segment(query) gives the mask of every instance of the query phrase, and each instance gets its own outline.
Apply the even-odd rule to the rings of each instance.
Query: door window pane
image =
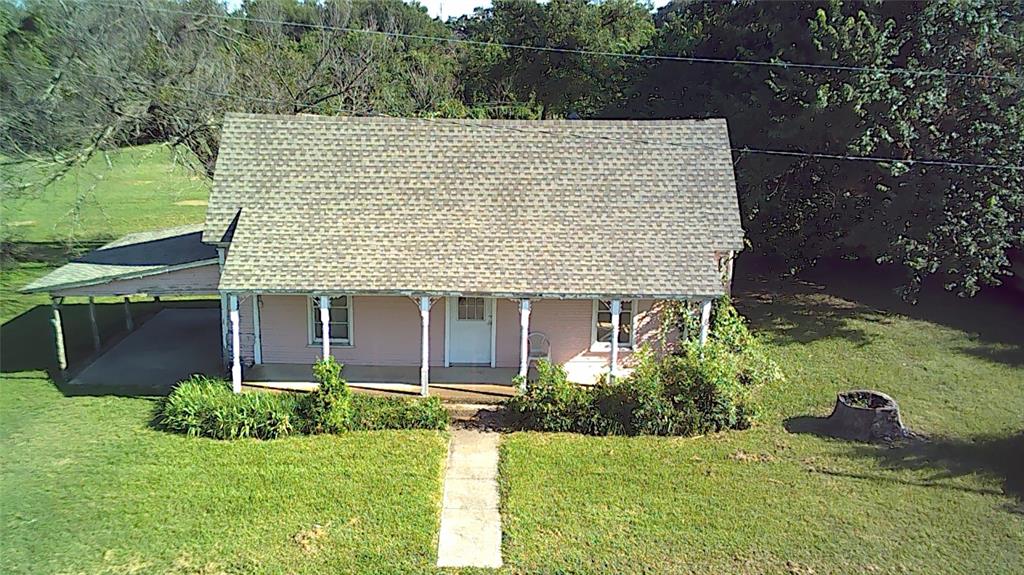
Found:
[[[480,321],[484,320],[485,304],[484,298],[459,297],[457,305],[458,316],[458,320]]]

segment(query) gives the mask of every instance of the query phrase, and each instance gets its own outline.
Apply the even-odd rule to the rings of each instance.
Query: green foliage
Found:
[[[739,381],[745,385],[753,386],[770,384],[784,380],[784,376],[780,367],[769,355],[763,342],[750,332],[745,320],[734,307],[729,296],[716,299],[713,304],[709,328],[709,342],[724,347],[725,351],[734,355],[733,362]],[[676,302],[674,307],[666,312],[666,316],[681,336],[683,348],[696,346],[699,339],[699,313],[684,302]]]
[[[304,424],[304,431],[311,434],[324,433],[335,433],[347,430],[350,426],[352,394],[341,374],[342,366],[331,355],[316,362],[313,367],[314,378],[319,384],[317,389],[303,396],[298,403],[298,413]]]
[[[525,393],[518,394],[506,401],[506,407],[516,420],[525,427],[550,431],[577,431],[590,428],[594,419],[592,393],[587,389],[568,381],[567,374],[563,367],[545,360],[539,360],[536,365],[538,377],[527,386]]]
[[[751,336],[741,318],[727,301],[720,308],[715,328],[704,346],[693,340],[684,340],[675,354],[658,358],[647,348],[638,349],[636,366],[630,376],[610,381],[605,379],[593,387],[584,387],[569,382],[563,367],[543,362],[538,363],[538,380],[527,386],[526,392],[513,397],[505,404],[519,425],[529,428],[550,431],[567,431],[603,435],[687,435],[750,427],[757,409],[750,390],[760,385],[777,382],[782,376],[778,367],[767,355],[759,342]]]
[[[626,74],[632,64],[631,60],[566,53],[528,51],[490,46],[465,50],[462,56],[464,99],[471,103],[537,102],[540,106],[544,117],[563,117],[575,112],[583,117],[592,117],[622,97],[627,85]],[[582,0],[554,0],[544,3],[515,0],[496,0],[491,8],[480,10],[453,23],[456,31],[479,41],[609,52],[642,52],[650,43],[655,31],[648,6],[635,0],[607,0],[599,3]]]
[[[364,395],[352,397],[350,430],[422,429],[445,430],[450,423],[450,415],[438,398],[434,397],[415,399],[396,398]]]
[[[249,393],[234,394],[228,381],[196,375],[180,383],[161,404],[157,418],[158,425],[167,430],[194,436],[203,436],[218,439],[234,439],[245,438],[272,439],[289,435],[296,431],[295,398],[292,394]]]
[[[733,146],[914,159],[941,158],[986,164],[1019,164],[1024,154],[1024,109],[1020,63],[1024,61],[1024,15],[1017,0],[946,2],[757,2],[746,0],[727,3],[673,2],[657,13],[656,53],[714,58],[799,62],[866,68],[906,68],[917,71],[950,71],[1004,76],[1000,80],[936,74],[890,74],[871,71],[685,64],[669,60],[634,67],[634,94],[608,113],[630,117],[727,117]],[[737,153],[735,157],[738,189],[746,228],[755,250],[781,259],[789,272],[809,267],[826,257],[854,258],[896,264],[906,270],[908,296],[929,276],[939,276],[947,289],[969,296],[985,285],[998,284],[1009,268],[1007,251],[1024,243],[1024,174],[1020,171],[928,166],[903,162],[875,163]]]
[[[156,421],[161,428],[178,433],[222,439],[254,438],[272,439],[296,433],[318,434],[339,433],[350,430],[415,429],[445,430],[450,422],[450,415],[437,397],[411,399],[353,395],[341,375],[342,366],[332,358],[316,362],[312,371],[320,386],[316,391],[304,394],[255,392],[233,394],[229,381],[197,375],[181,382],[159,406]]]

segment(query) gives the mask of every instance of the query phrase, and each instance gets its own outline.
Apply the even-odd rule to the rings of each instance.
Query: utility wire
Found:
[[[907,68],[888,68],[822,64],[766,60],[747,60],[705,57],[694,57],[577,49],[543,46],[536,46],[450,37],[444,37],[358,28],[276,20],[246,16],[207,13],[177,9],[150,7],[155,11],[203,17],[211,17],[232,21],[241,21],[363,34],[485,47],[494,47],[541,52],[642,60],[668,61],[711,64],[723,64],[762,67],[768,67],[855,72],[867,72],[883,74],[899,74],[911,76],[953,77],[1009,81],[1019,81],[1024,77],[1016,75],[1002,75],[934,70],[918,70]],[[118,8],[135,8],[139,6],[96,0],[97,4]]]
[[[785,150],[743,147],[722,147],[706,144],[672,142],[567,133],[540,129],[534,127],[528,128],[490,123],[475,123],[464,119],[420,117],[400,117],[372,111],[349,109],[343,109],[347,114],[358,117],[379,117],[412,121],[455,124],[461,127],[469,127],[475,129],[503,130],[524,133],[543,133],[558,137],[566,137],[584,140],[600,140],[613,143],[650,145],[657,147],[670,147],[734,152],[738,154],[757,154],[843,161],[863,161],[877,163],[898,163],[910,166],[917,164],[935,166],[1013,170],[1024,171],[1024,165],[1004,164],[990,164],[939,159],[910,159],[875,156],[865,156],[796,150]],[[293,110],[304,105],[300,101],[258,97],[172,85],[164,85],[160,88],[233,99],[285,106]],[[115,82],[121,81],[116,77],[86,72],[79,72],[83,75]],[[49,69],[41,66],[32,66],[38,69]]]

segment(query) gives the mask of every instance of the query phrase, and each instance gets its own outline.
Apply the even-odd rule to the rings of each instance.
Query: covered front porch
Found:
[[[430,393],[446,401],[481,403],[496,403],[514,395],[515,390],[511,380],[519,373],[517,368],[494,368],[482,366],[431,367],[429,374],[429,385]],[[379,394],[420,395],[422,391],[420,366],[374,366],[345,364],[342,374],[349,386],[358,391]],[[308,391],[315,388],[310,365],[290,363],[262,363],[246,369],[242,387],[298,391]]]

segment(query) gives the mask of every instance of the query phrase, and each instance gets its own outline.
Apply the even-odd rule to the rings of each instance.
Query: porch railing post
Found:
[[[521,389],[525,391],[526,385],[526,378],[528,373],[529,363],[529,326],[531,311],[531,304],[529,298],[524,298],[520,300],[521,330],[520,357],[519,376],[522,378]]]
[[[88,296],[88,307],[91,331],[94,351],[99,351],[101,347],[101,341],[96,314],[95,298],[92,296]]]
[[[51,323],[54,335],[55,350],[57,365],[61,373],[65,372],[68,366],[66,354],[61,313],[61,306],[63,299],[62,297],[51,297],[51,306],[52,310]]]
[[[253,351],[255,364],[262,364],[261,320],[260,319],[260,298],[259,294],[252,294],[252,301],[253,326],[254,336]]]
[[[701,308],[701,318],[699,338],[699,343],[703,346],[706,342],[709,330],[712,301],[710,300],[703,300]]]
[[[229,313],[231,329],[232,365],[231,369],[232,377],[232,388],[235,393],[241,393],[242,376],[241,361],[240,338],[240,326],[238,300],[237,294],[230,294],[228,298],[229,300]]]
[[[429,392],[429,324],[431,303],[429,297],[424,296],[419,298],[419,306],[422,330],[421,335],[421,367],[420,374],[421,396],[427,396]]]
[[[613,299],[610,303],[611,327],[610,356],[610,376],[614,379],[618,373],[618,341],[620,326],[621,300],[617,299]]]
[[[322,358],[326,359],[331,356],[330,345],[330,298],[327,296],[320,296],[319,299],[320,308],[319,312],[321,324],[322,352]]]

